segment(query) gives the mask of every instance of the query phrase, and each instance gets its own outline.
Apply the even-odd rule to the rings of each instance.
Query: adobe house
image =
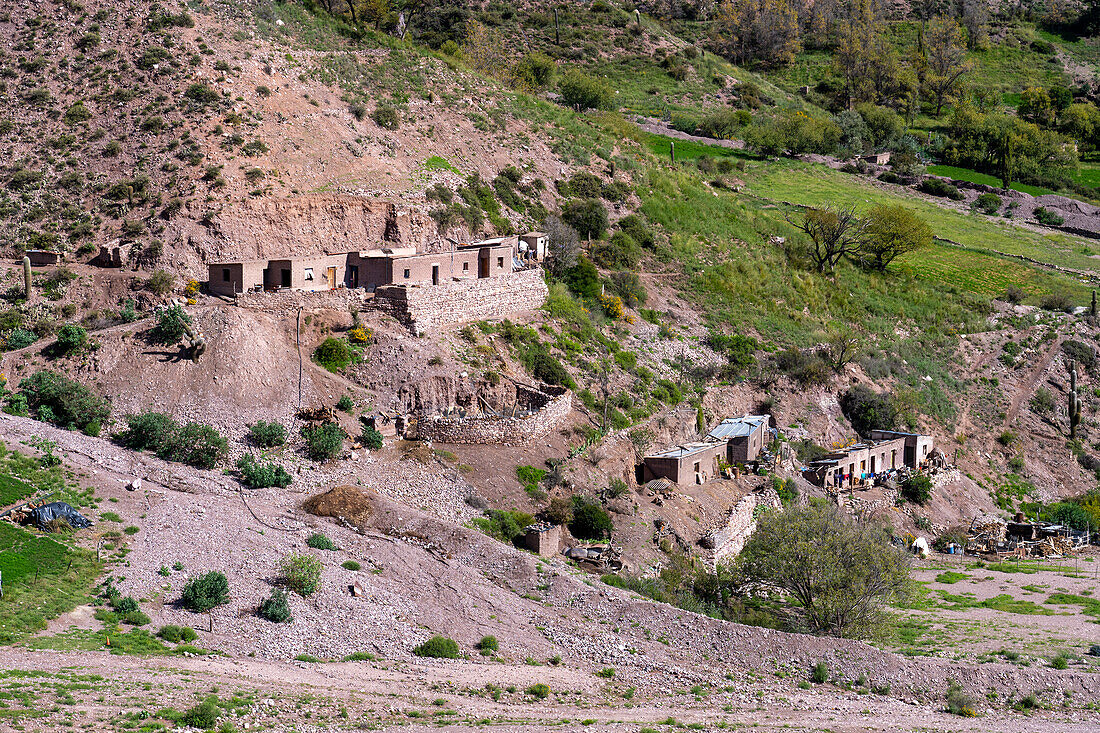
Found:
[[[490,278],[514,271],[514,244],[505,237],[476,243],[454,245],[450,251],[438,253],[418,253],[414,247],[379,249],[339,254],[208,263],[208,290],[214,294],[230,296],[245,292],[286,290],[305,291],[321,291],[342,288],[364,288],[369,292],[386,285],[431,285],[453,280]]]
[[[541,261],[546,258],[548,238],[546,233],[542,232],[530,232],[519,236],[517,250],[520,259]]]
[[[913,469],[919,468],[922,463],[927,460],[934,446],[934,442],[932,436],[914,433],[894,431],[875,430],[870,433],[871,439],[877,441],[903,439],[904,443],[902,458],[903,465]]]
[[[663,478],[681,485],[700,484],[705,483],[718,474],[718,460],[724,460],[727,448],[726,443],[704,442],[684,444],[661,452],[645,456],[642,468],[642,482]]]
[[[25,254],[28,258],[32,266],[39,267],[59,264],[63,258],[63,254],[59,252],[44,250],[26,250]]]
[[[878,474],[904,467],[916,470],[931,450],[933,442],[931,436],[891,431],[871,431],[872,439],[830,454],[817,461],[812,462],[809,467],[816,482],[825,487],[851,487],[859,485]]]
[[[725,419],[707,434],[706,441],[726,444],[726,462],[731,464],[757,461],[770,435],[770,415],[745,415],[741,417]]]
[[[527,526],[525,533],[524,545],[527,549],[543,557],[553,557],[557,555],[561,542],[561,526],[542,522]]]

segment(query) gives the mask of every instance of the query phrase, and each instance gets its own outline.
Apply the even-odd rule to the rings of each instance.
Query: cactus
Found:
[[[32,287],[32,277],[31,264],[29,256],[24,256],[23,261],[24,293],[25,299],[29,301],[31,299]]]
[[[1089,314],[1093,317],[1097,316],[1097,297],[1096,292],[1097,291],[1093,290],[1091,296],[1091,302],[1089,310]]]
[[[1070,438],[1075,440],[1078,425],[1080,424],[1082,406],[1077,394],[1077,372],[1074,362],[1070,362],[1069,366],[1070,384],[1070,388],[1068,396],[1068,414],[1070,429]]]
[[[675,146],[674,141],[670,141],[670,155],[671,163],[675,165]]]

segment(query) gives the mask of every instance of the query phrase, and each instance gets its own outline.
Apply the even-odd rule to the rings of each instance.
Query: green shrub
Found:
[[[9,333],[5,341],[5,350],[16,350],[28,347],[38,340],[38,336],[32,331],[20,328],[16,328]]]
[[[820,684],[827,682],[829,674],[827,665],[823,662],[819,662],[813,667],[810,678],[813,683]]]
[[[325,534],[317,532],[310,535],[306,541],[307,546],[315,549],[328,550],[332,551],[338,549],[331,539],[326,536]]]
[[[198,423],[190,422],[171,431],[166,441],[157,448],[157,456],[164,460],[183,463],[203,469],[212,469],[228,450],[227,441],[212,427]]]
[[[641,258],[642,250],[629,234],[622,231],[616,231],[609,240],[595,243],[592,248],[592,257],[595,263],[607,269],[621,269],[628,270],[636,267]]]
[[[179,304],[172,304],[158,311],[157,322],[150,334],[152,340],[156,343],[167,345],[177,344],[184,336],[191,321],[191,317],[187,314]]]
[[[590,198],[588,199],[574,200],[567,203],[562,212],[561,218],[576,231],[579,236],[600,239],[608,229],[608,217],[606,208],[598,199]]]
[[[391,106],[380,106],[371,113],[371,119],[379,126],[388,130],[397,130],[400,126],[400,115],[397,109]]]
[[[161,413],[151,412],[128,415],[124,418],[127,424],[127,429],[114,436],[115,440],[125,447],[135,451],[146,450],[155,451],[168,442],[172,433],[179,425],[169,416]]]
[[[274,448],[285,444],[287,436],[287,429],[281,424],[274,421],[268,422],[262,421],[258,421],[249,427],[249,437],[252,443],[258,447],[263,448]]]
[[[383,446],[383,437],[380,431],[370,426],[365,426],[361,436],[361,442],[368,450],[380,450]]]
[[[1061,226],[1064,222],[1064,218],[1055,211],[1047,209],[1041,206],[1034,210],[1035,219],[1041,224],[1048,226]]]
[[[256,489],[275,487],[284,488],[292,484],[292,478],[280,464],[266,462],[262,463],[256,461],[251,454],[246,454],[237,460],[236,467],[241,472],[242,481],[251,488]]]
[[[320,461],[334,458],[340,454],[346,433],[338,424],[326,422],[321,424],[302,427],[302,435],[306,442],[307,453],[313,460]]]
[[[898,417],[896,407],[889,394],[880,394],[863,385],[854,385],[839,400],[842,411],[856,432],[864,437],[874,430],[890,430],[895,429]]]
[[[537,683],[530,686],[526,689],[526,694],[541,700],[546,698],[550,695],[551,691],[550,687],[544,683]]]
[[[351,364],[355,358],[355,353],[346,341],[332,337],[328,337],[314,350],[313,360],[331,372],[339,372]]]
[[[54,349],[56,354],[69,354],[83,348],[87,343],[87,330],[81,326],[71,324],[67,324],[60,327],[57,332]]]
[[[26,406],[36,414],[41,414],[42,408],[49,408],[54,423],[66,429],[76,429],[88,432],[92,430],[98,431],[98,426],[105,422],[110,413],[110,403],[105,399],[95,394],[82,384],[49,370],[42,370],[20,381],[19,388]]]
[[[413,654],[417,656],[428,658],[438,658],[457,659],[459,656],[459,645],[453,640],[439,635],[435,635],[413,649]]]
[[[189,642],[194,641],[197,637],[196,632],[191,628],[186,626],[172,625],[165,625],[160,628],[155,635],[171,643]]]
[[[112,600],[111,607],[120,614],[124,614],[139,610],[139,604],[137,600],[130,596],[124,597],[117,597]]]
[[[279,588],[275,588],[272,592],[271,596],[263,600],[258,607],[258,613],[261,617],[266,619],[275,623],[286,623],[292,620],[291,610],[290,610],[287,593]]]
[[[497,638],[494,636],[489,635],[484,637],[477,643],[476,648],[480,651],[483,656],[487,656],[494,652],[498,651],[499,645]]]
[[[476,527],[486,534],[504,542],[511,543],[524,534],[526,527],[534,522],[534,517],[524,512],[505,510],[489,510],[484,517],[475,518],[473,522]]]
[[[123,623],[134,626],[143,626],[151,623],[150,617],[146,614],[139,610],[135,610],[125,613],[120,617],[120,621]]]
[[[211,696],[189,710],[177,719],[176,724],[193,727],[202,730],[213,729],[217,722],[220,712],[216,697]]]
[[[1074,307],[1074,303],[1072,298],[1068,293],[1062,292],[1051,292],[1042,296],[1039,304],[1041,308],[1051,311],[1068,313],[1073,311]]]
[[[1052,659],[1050,663],[1052,668],[1056,669],[1061,670],[1067,669],[1068,665],[1068,659],[1063,655],[1058,655]]]
[[[966,693],[957,682],[952,681],[949,685],[945,697],[947,705],[946,709],[949,713],[965,717],[975,717],[977,714],[977,703],[975,699]]]
[[[190,579],[184,587],[181,598],[181,602],[184,607],[194,612],[202,612],[208,610],[224,603],[228,600],[228,582],[226,576],[218,571],[211,571]]]
[[[611,109],[613,105],[613,92],[610,86],[603,80],[589,75],[575,69],[570,69],[563,75],[559,85],[562,100],[565,105],[579,109]]]
[[[342,563],[342,567],[347,570],[352,571],[358,571],[361,569],[361,565],[358,561],[352,560],[347,560]]]
[[[923,474],[913,474],[902,483],[900,492],[902,497],[908,501],[922,505],[929,501],[931,497],[932,487],[932,483],[930,478]]]
[[[164,295],[168,293],[173,289],[175,280],[173,275],[165,270],[161,269],[156,269],[144,283],[144,288],[149,291],[157,295]]]
[[[322,565],[319,559],[307,553],[289,553],[283,557],[280,563],[281,578],[285,585],[293,591],[304,597],[311,595],[320,587],[322,569]]]
[[[1074,339],[1068,339],[1062,343],[1062,348],[1063,352],[1068,359],[1078,363],[1087,371],[1091,371],[1095,367],[1097,360],[1096,351],[1090,344]]]
[[[923,181],[918,185],[918,189],[923,192],[933,196],[950,198],[954,200],[960,200],[965,197],[958,190],[956,186],[938,178],[930,178]]]
[[[350,412],[354,406],[353,400],[348,395],[342,395],[336,404],[336,408],[341,411],[346,412]]]
[[[610,293],[621,298],[625,306],[631,308],[637,308],[648,300],[648,293],[637,273],[627,271],[611,272],[609,287]]]
[[[573,520],[567,525],[572,535],[580,539],[601,539],[610,535],[615,527],[608,513],[597,503],[587,500],[579,496],[574,496],[572,500],[573,506]]]
[[[1002,200],[1000,196],[990,192],[979,195],[973,204],[973,208],[988,215],[995,215],[1000,209],[1002,205]]]

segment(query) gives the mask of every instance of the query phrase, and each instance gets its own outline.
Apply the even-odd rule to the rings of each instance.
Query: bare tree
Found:
[[[788,216],[788,221],[808,235],[811,240],[804,253],[811,261],[819,273],[832,272],[843,257],[852,255],[859,249],[863,242],[866,225],[857,215],[855,207],[844,208],[828,206],[822,209],[810,209],[804,216],[801,222],[792,221]]]
[[[547,218],[545,226],[548,240],[548,267],[553,274],[558,275],[574,266],[581,249],[577,232],[556,215],[551,215]]]

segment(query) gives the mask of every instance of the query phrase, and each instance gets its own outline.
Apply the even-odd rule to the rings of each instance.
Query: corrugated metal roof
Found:
[[[725,419],[707,434],[707,439],[721,441],[736,437],[744,437],[749,435],[762,425],[767,425],[770,416],[764,415],[747,415],[742,417]]]
[[[691,455],[709,450],[714,450],[716,446],[712,443],[689,443],[654,454],[645,457],[650,458],[682,458]]]

